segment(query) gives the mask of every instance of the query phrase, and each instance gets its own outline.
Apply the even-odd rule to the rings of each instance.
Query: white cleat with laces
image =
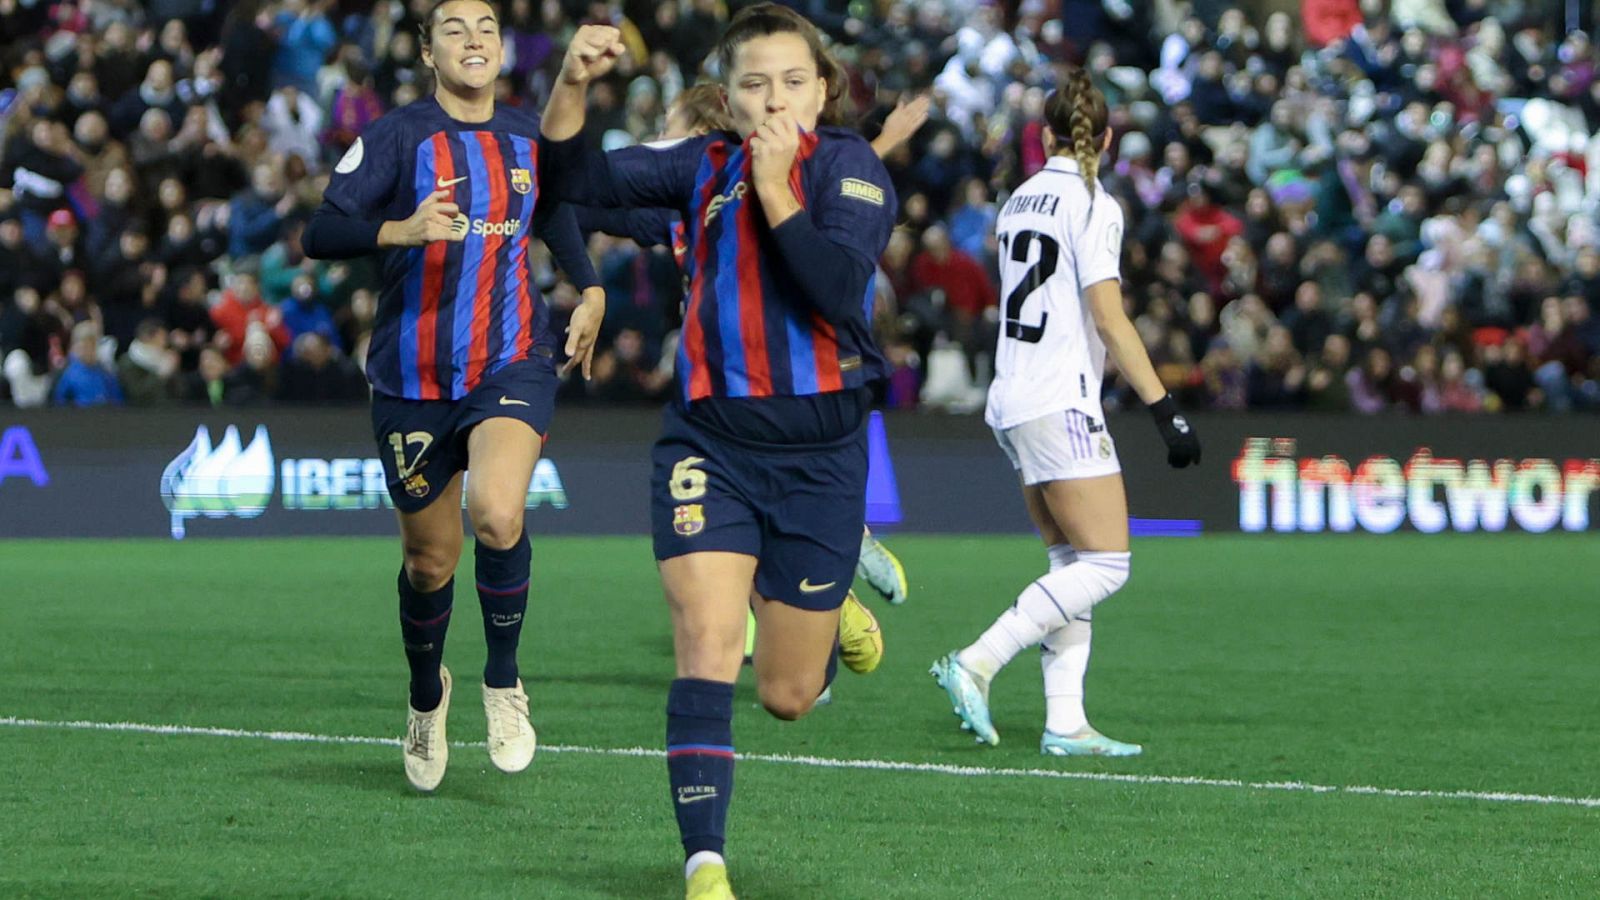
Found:
[[[431,792],[438,786],[445,774],[449,750],[446,734],[446,722],[451,690],[451,678],[448,670],[441,665],[440,676],[443,687],[440,703],[433,711],[420,712],[408,706],[407,730],[403,745],[405,773],[412,786],[420,791]]]
[[[484,708],[487,719],[488,740],[487,745],[492,763],[503,772],[516,774],[527,768],[536,753],[536,733],[529,719],[528,699],[520,678],[512,688],[492,688],[485,684],[482,688]]]

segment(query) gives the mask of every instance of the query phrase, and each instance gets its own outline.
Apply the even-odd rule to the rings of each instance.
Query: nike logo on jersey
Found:
[[[438,189],[445,189],[466,180],[468,176],[462,176],[452,179],[445,179],[441,177],[437,181],[437,185]]]
[[[526,401],[510,398],[506,396],[501,396],[498,401],[500,406],[522,406],[527,407],[531,405]]]
[[[819,585],[810,584],[809,578],[805,578],[799,585],[800,592],[809,594],[821,592],[829,589],[835,586],[837,582],[830,582]]]

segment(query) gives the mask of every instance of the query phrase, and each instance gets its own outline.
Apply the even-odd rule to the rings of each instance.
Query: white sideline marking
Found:
[[[1387,788],[1355,785],[1337,786],[1296,781],[1260,782],[1188,776],[1143,775],[1032,768],[1002,768],[870,759],[846,759],[780,754],[739,753],[737,759],[819,768],[913,772],[972,777],[988,776],[1057,779],[1134,784],[1178,785],[1327,794],[1345,794],[1407,798],[1461,800],[1600,808],[1600,797],[1581,797],[1494,791],[1454,791]],[[116,722],[41,720],[8,716],[0,718],[0,726],[237,738],[297,743],[400,746],[400,739],[351,735],[330,735],[289,731],[265,731],[212,727]],[[607,748],[581,746],[540,745],[543,752],[607,756],[664,758],[664,750],[643,747]],[[452,747],[484,747],[484,742],[451,742]]]

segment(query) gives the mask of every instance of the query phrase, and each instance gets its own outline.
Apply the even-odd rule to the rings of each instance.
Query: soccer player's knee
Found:
[[[524,525],[524,511],[520,504],[512,504],[503,509],[496,508],[477,512],[472,516],[474,533],[478,541],[496,549],[506,549],[515,544],[521,537]]]
[[[743,631],[730,629],[710,622],[685,621],[678,626],[678,641],[687,660],[692,663],[703,663],[717,669],[729,659],[742,657],[745,643]]]
[[[773,680],[761,682],[758,686],[758,693],[763,706],[773,717],[787,721],[794,721],[806,715],[813,707],[820,690],[794,680]]]
[[[1124,552],[1079,552],[1075,565],[1085,566],[1085,577],[1090,580],[1102,599],[1110,596],[1122,588],[1127,582],[1131,574],[1130,567],[1131,553]]]
[[[453,576],[457,561],[447,554],[427,548],[407,547],[404,554],[404,565],[406,576],[412,587],[421,592],[431,592],[444,586]]]

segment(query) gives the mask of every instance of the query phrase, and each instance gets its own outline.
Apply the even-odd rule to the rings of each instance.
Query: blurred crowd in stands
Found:
[[[901,201],[901,223],[880,263],[876,329],[892,370],[882,401],[895,408],[980,409],[991,364],[999,298],[994,229],[997,205],[1043,164],[1041,107],[1065,65],[1085,65],[1112,105],[1113,143],[1100,177],[1127,217],[1123,273],[1126,303],[1167,387],[1189,408],[1443,412],[1600,409],[1600,55],[1586,34],[1592,4],[1547,0],[1261,0],[1239,3],[1108,0],[854,0],[789,2],[826,30],[850,74],[849,94],[868,138],[898,100],[931,93],[931,120],[885,160]],[[367,397],[361,368],[377,305],[376,260],[327,264],[306,259],[299,238],[334,163],[371,120],[432,90],[416,36],[430,1],[0,0],[0,405],[358,403]],[[622,26],[630,58],[592,94],[591,142],[608,150],[655,137],[676,94],[709,71],[719,25],[743,4],[709,0],[594,2],[512,0],[499,4],[506,52],[500,100],[539,108],[577,22],[605,20]],[[671,389],[674,311],[683,286],[670,252],[596,234],[590,245],[610,298],[605,342],[592,382],[569,381],[566,401],[657,402]],[[539,252],[534,275],[562,320],[577,294]],[[1113,378],[1108,405],[1133,401]]]

